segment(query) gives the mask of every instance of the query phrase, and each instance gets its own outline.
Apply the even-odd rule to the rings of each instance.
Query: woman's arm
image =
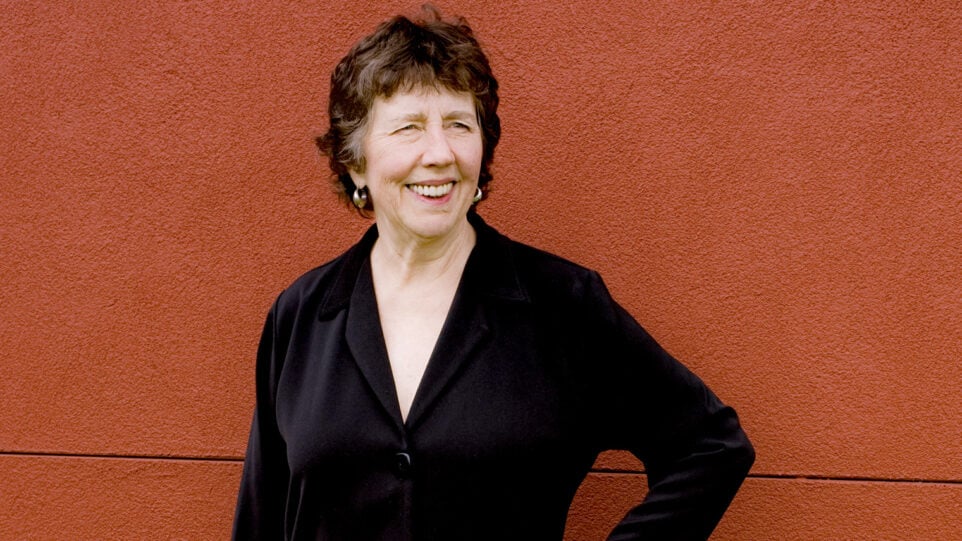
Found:
[[[289,476],[286,458],[286,447],[277,427],[274,406],[278,366],[275,362],[275,344],[276,340],[275,313],[277,307],[276,303],[268,315],[257,352],[256,377],[256,403],[235,512],[232,540],[281,540],[285,538],[284,520]]]
[[[735,411],[724,405],[700,379],[672,357],[621,307],[612,299],[599,276],[593,273],[584,290],[593,356],[594,403],[600,408],[597,412],[603,448],[629,450],[645,463],[650,491],[642,503],[630,511],[611,533],[608,541],[657,540],[706,540],[723,515],[754,461],[754,449],[740,426]]]
[[[705,540],[709,537],[736,493],[754,460],[754,450],[740,427],[734,410],[727,408],[708,418],[688,448],[680,448],[669,455],[645,461],[649,491],[644,501],[629,512],[611,533],[608,541],[622,541],[663,539],[668,540]]]

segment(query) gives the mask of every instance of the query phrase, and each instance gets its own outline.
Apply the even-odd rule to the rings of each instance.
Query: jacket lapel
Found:
[[[479,346],[485,341],[490,332],[487,315],[488,304],[494,302],[529,302],[528,294],[523,287],[512,256],[511,241],[490,227],[476,214],[472,212],[467,216],[477,234],[477,243],[467,263],[453,303],[418,388],[406,422],[402,421],[394,381],[379,319],[371,272],[369,255],[377,236],[376,226],[372,226],[360,241],[346,253],[342,265],[319,308],[319,318],[324,319],[347,307],[345,339],[354,360],[384,411],[401,431],[405,425],[412,431],[451,386],[458,375],[473,359]]]
[[[458,291],[418,387],[406,423],[409,430],[413,430],[419,421],[430,409],[456,376],[469,362],[475,349],[483,341],[489,330],[482,306],[474,297],[473,292],[466,290],[463,278]]]
[[[403,428],[396,394],[396,390],[390,368],[379,320],[370,269],[369,254],[378,236],[376,226],[372,226],[357,244],[346,252],[335,273],[335,277],[319,307],[318,316],[322,320],[330,318],[342,310],[347,309],[344,337],[352,357],[383,410],[399,431]]]
[[[357,365],[385,411],[399,428],[403,424],[400,413],[395,385],[379,319],[370,267],[369,259],[361,266],[351,299],[347,317],[345,336],[348,346]]]
[[[406,423],[409,430],[413,430],[449,388],[460,372],[474,360],[477,348],[484,342],[490,332],[486,310],[489,302],[528,301],[527,294],[521,286],[509,249],[509,241],[483,222],[477,214],[470,213],[468,217],[477,234],[477,243],[468,260],[455,298],[416,393]]]

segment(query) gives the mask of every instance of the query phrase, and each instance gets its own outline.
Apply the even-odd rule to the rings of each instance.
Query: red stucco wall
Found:
[[[502,86],[504,135],[496,159],[494,192],[480,212],[509,235],[601,270],[616,297],[666,346],[737,407],[759,453],[756,465],[715,539],[962,539],[962,18],[956,3],[639,3],[626,0],[565,3],[478,0],[437,4],[469,18],[487,48]],[[218,539],[228,532],[252,403],[253,356],[262,318],[277,292],[301,272],[342,252],[368,224],[336,203],[311,139],[324,127],[328,72],[349,46],[388,14],[413,8],[411,3],[191,2],[0,2],[0,351],[0,539],[123,538]],[[569,521],[569,541],[597,539],[645,489],[637,462],[616,454],[603,457],[579,494]]]

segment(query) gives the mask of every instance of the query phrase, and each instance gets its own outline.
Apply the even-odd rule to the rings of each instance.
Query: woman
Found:
[[[611,298],[597,273],[506,238],[484,223],[474,209],[487,193],[494,150],[500,136],[497,85],[486,59],[465,21],[445,22],[433,11],[417,22],[397,16],[358,43],[333,71],[330,99],[330,130],[318,143],[329,158],[341,193],[376,221],[360,242],[338,258],[304,275],[280,295],[269,313],[257,356],[257,401],[234,523],[234,539],[415,540],[561,540],[571,498],[601,450],[628,449],[645,462],[650,488],[648,496],[619,523],[609,539],[704,539],[709,535],[747,473],[755,455],[732,410],[721,403],[700,380],[672,358]]]

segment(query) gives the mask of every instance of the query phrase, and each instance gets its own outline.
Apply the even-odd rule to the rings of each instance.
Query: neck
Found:
[[[432,281],[454,272],[459,276],[476,241],[475,230],[465,219],[463,224],[450,234],[442,237],[429,239],[419,238],[402,239],[388,231],[380,232],[371,254],[372,266],[384,272],[377,273],[388,278],[397,285],[404,286],[426,281]]]

